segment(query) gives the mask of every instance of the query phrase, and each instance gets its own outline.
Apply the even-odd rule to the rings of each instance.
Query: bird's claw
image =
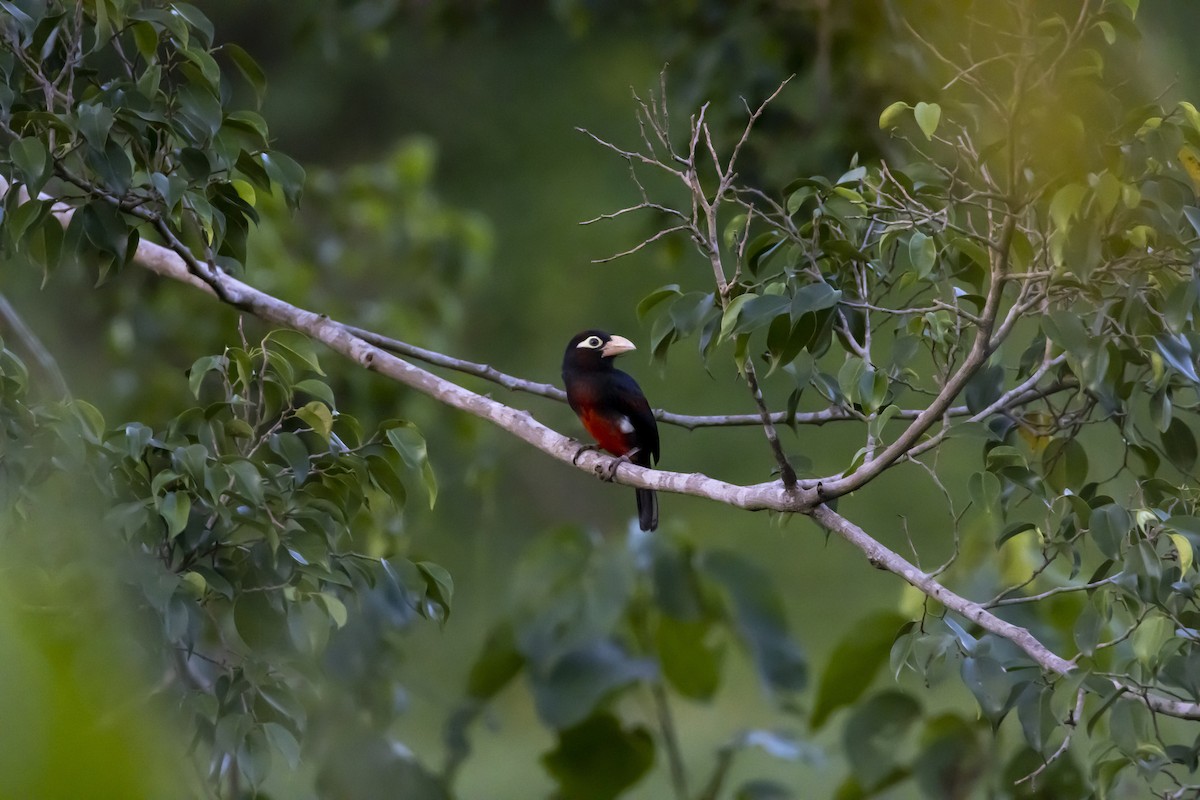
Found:
[[[586,452],[599,450],[599,446],[595,444],[580,444],[580,445],[572,459],[572,464],[577,465],[578,458]]]
[[[634,448],[627,453],[615,457],[607,466],[601,465],[597,467],[597,473],[600,478],[607,482],[613,482],[618,468],[625,463],[631,463],[631,459],[639,453],[640,448]]]

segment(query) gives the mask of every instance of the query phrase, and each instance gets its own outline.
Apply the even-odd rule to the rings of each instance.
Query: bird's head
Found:
[[[613,358],[620,354],[636,349],[634,344],[624,337],[598,330],[586,330],[574,336],[568,344],[564,356],[564,369],[570,367],[588,369],[604,369],[611,368]]]

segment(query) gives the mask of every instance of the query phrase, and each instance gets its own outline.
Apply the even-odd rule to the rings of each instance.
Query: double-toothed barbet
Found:
[[[636,349],[627,338],[597,330],[588,330],[575,335],[568,344],[563,358],[562,375],[569,404],[600,447],[615,456],[622,457],[639,466],[652,467],[659,457],[659,437],[656,422],[647,400],[637,383],[629,374],[614,368],[615,356]],[[639,523],[643,531],[656,530],[658,523],[657,494],[652,490],[638,488],[636,492]]]

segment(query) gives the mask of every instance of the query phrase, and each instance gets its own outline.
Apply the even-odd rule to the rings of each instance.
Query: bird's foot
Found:
[[[628,452],[614,458],[608,466],[597,466],[597,473],[601,479],[607,482],[613,482],[618,468],[625,463],[631,463],[631,459],[638,454],[640,448],[635,448]]]
[[[579,457],[583,455],[586,452],[600,450],[599,445],[595,444],[587,444],[581,443],[572,460],[572,464],[576,465]]]

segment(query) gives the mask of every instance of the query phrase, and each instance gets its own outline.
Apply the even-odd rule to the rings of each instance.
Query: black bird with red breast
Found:
[[[615,456],[622,457],[639,466],[652,467],[659,457],[659,437],[655,418],[647,400],[637,383],[630,375],[614,367],[614,357],[637,348],[627,338],[598,330],[586,330],[574,336],[568,344],[563,358],[562,375],[569,404],[600,447]],[[642,531],[656,530],[658,523],[657,494],[652,490],[638,488],[636,492],[639,524]]]

